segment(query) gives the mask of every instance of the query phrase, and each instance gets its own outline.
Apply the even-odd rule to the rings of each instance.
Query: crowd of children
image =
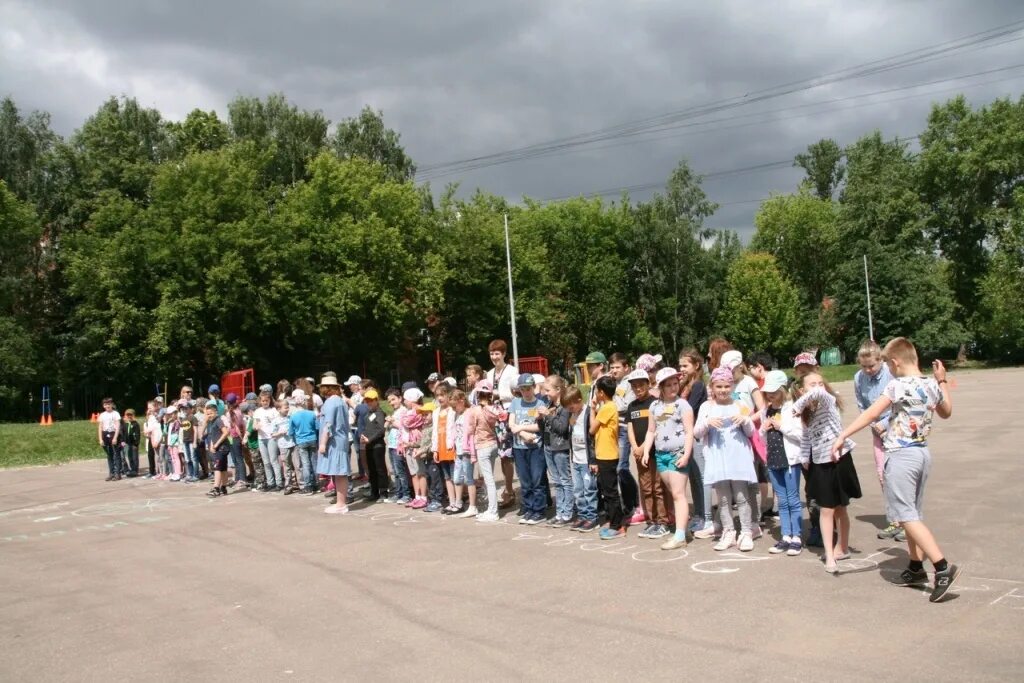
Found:
[[[110,480],[139,476],[139,451],[144,442],[149,466],[145,477],[188,482],[213,478],[210,498],[244,490],[313,495],[323,491],[331,501],[324,512],[343,515],[360,487],[366,500],[493,523],[502,509],[517,505],[512,479],[517,474],[519,524],[546,525],[615,540],[637,526],[640,538],[661,539],[664,551],[686,547],[692,539],[708,539],[716,551],[751,552],[774,516],[779,517],[780,538],[767,552],[798,557],[806,545],[823,548],[824,570],[835,575],[849,554],[849,502],[862,496],[849,436],[871,426],[877,474],[885,496],[887,521],[906,539],[911,562],[895,583],[902,585],[925,584],[924,559],[935,567],[932,601],[941,600],[960,570],[947,562],[922,517],[923,493],[931,463],[927,442],[933,416],[950,417],[951,401],[942,364],[936,360],[931,378],[921,374],[914,345],[899,337],[884,348],[867,341],[859,351],[855,391],[861,415],[844,431],[840,417],[842,402],[819,371],[813,354],[802,353],[795,358],[792,378],[759,355],[746,360],[723,339],[712,340],[706,357],[694,349],[683,350],[675,367],[664,364],[660,355],[643,354],[632,369],[625,355],[590,353],[585,360],[591,379],[589,395],[555,375],[521,374],[505,362],[506,343],[496,339],[489,347],[493,370],[469,366],[462,391],[454,378],[431,374],[423,390],[414,382],[381,392],[374,382],[353,375],[342,385],[334,373],[326,373],[316,388],[311,378],[265,386],[243,398],[210,385],[207,398],[193,399],[190,386],[169,406],[159,397],[148,404],[142,427],[130,409],[121,417],[108,398],[99,417],[98,440],[107,453]],[[496,475],[500,462],[505,487],[500,497]],[[901,538],[887,529],[880,537]],[[810,518],[804,533],[804,508]]]

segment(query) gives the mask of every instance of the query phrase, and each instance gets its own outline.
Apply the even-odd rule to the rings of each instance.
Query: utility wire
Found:
[[[1020,33],[1024,28],[1024,19],[952,40],[865,63],[812,78],[750,92],[742,96],[734,97],[588,132],[513,149],[449,162],[425,165],[420,169],[419,180],[427,179],[443,170],[469,170],[549,154],[570,148],[602,141],[637,135],[659,129],[669,124],[776,98],[806,90],[886,72],[949,57],[959,53],[989,48],[1024,38]]]

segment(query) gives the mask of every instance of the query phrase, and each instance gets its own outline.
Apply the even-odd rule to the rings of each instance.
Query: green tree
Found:
[[[837,221],[837,205],[830,199],[821,199],[812,195],[805,187],[796,194],[775,196],[765,201],[755,217],[756,230],[751,243],[751,250],[769,253],[775,257],[781,270],[799,287],[804,304],[813,309],[820,305],[828,288],[840,249]]]
[[[1024,309],[1024,188],[1018,188],[1015,192],[1006,227],[1000,231],[988,272],[981,279],[979,286],[981,298],[980,305],[979,327],[987,352],[1003,360],[1018,361],[1024,358],[1024,317],[1021,313]]]
[[[226,123],[222,122],[214,111],[205,112],[196,108],[189,113],[184,121],[168,123],[169,136],[171,140],[172,156],[179,158],[191,153],[216,150],[228,144],[231,138],[231,132]]]
[[[272,94],[264,100],[253,97],[239,97],[228,104],[229,124],[235,139],[254,142],[257,146],[271,149],[274,153],[272,161],[265,171],[267,183],[282,185],[292,184],[306,177],[308,163],[327,147],[327,134],[330,123],[319,111],[303,111],[288,102],[283,94]]]
[[[822,200],[831,200],[842,181],[845,171],[845,167],[842,162],[843,154],[842,148],[833,139],[825,138],[808,146],[807,152],[796,155],[793,166],[803,168],[807,175],[806,182],[814,192],[817,197]]]
[[[862,138],[847,148],[847,181],[840,195],[839,230],[839,242],[852,256],[861,254],[867,246],[877,244],[889,245],[901,251],[920,252],[927,250],[928,243],[924,235],[925,208],[919,197],[915,162],[905,143],[899,140],[885,141],[877,131]]]
[[[1015,102],[1004,98],[973,112],[965,99],[961,96],[932,108],[926,130],[922,133],[919,178],[921,194],[928,208],[927,221],[928,232],[949,262],[949,272],[956,302],[966,318],[971,321],[977,311],[980,295],[979,284],[988,270],[992,239],[997,237],[1005,224],[1007,211],[1013,204],[1015,191],[1024,184],[1024,97]]]
[[[638,322],[644,327],[633,344],[637,351],[650,350],[650,345],[673,352],[686,344],[691,344],[700,334],[706,318],[702,313],[701,305],[715,305],[705,298],[706,289],[714,285],[705,279],[705,269],[708,253],[702,248],[702,241],[711,237],[711,232],[704,227],[703,221],[714,213],[718,206],[709,200],[701,187],[701,177],[693,173],[686,161],[682,160],[670,176],[664,194],[656,193],[652,199],[635,207],[632,224],[626,232],[625,250],[628,256],[630,289],[629,297],[636,309]]]
[[[41,365],[39,354],[41,338],[34,323],[39,313],[38,298],[35,294],[44,256],[41,244],[42,232],[38,219],[31,205],[21,201],[8,189],[4,181],[0,181],[0,243],[0,406],[10,403],[30,381],[36,379]]]
[[[726,281],[726,296],[718,320],[719,328],[738,348],[750,351],[761,350],[780,355],[796,350],[802,325],[798,290],[780,271],[774,257],[769,254],[749,252],[734,262]]]
[[[344,159],[359,156],[383,165],[391,179],[402,181],[412,180],[416,171],[416,166],[406,153],[400,142],[400,134],[384,125],[382,111],[375,111],[367,105],[357,117],[345,119],[338,124],[333,139],[333,147],[338,156]]]
[[[50,128],[50,115],[43,112],[34,112],[23,118],[11,97],[5,97],[0,103],[0,178],[16,196],[34,202],[41,200],[50,186],[48,175],[49,158],[61,139]]]
[[[882,342],[896,336],[905,336],[913,340],[922,352],[927,354],[954,351],[967,339],[964,327],[958,322],[951,291],[945,278],[948,265],[929,253],[905,253],[879,245],[870,245],[867,250],[874,334],[875,339]],[[832,293],[835,301],[845,350],[850,353],[855,352],[861,340],[868,336],[868,317],[862,258],[845,260],[837,269]]]

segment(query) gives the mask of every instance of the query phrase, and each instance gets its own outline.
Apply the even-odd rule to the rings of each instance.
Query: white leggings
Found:
[[[487,513],[497,514],[498,502],[496,490],[494,471],[495,462],[497,457],[497,444],[477,448],[477,459],[481,476],[483,478],[487,497]]]

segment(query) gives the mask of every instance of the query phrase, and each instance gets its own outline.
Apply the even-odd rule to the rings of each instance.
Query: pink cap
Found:
[[[794,360],[794,366],[805,364],[815,366],[819,365],[813,353],[803,352],[798,354]]]
[[[493,386],[490,380],[482,379],[477,382],[474,386],[474,390],[478,393],[493,393]]]
[[[712,371],[710,379],[711,383],[722,382],[727,382],[731,385],[734,381],[733,372],[729,368],[723,367],[719,367]]]

